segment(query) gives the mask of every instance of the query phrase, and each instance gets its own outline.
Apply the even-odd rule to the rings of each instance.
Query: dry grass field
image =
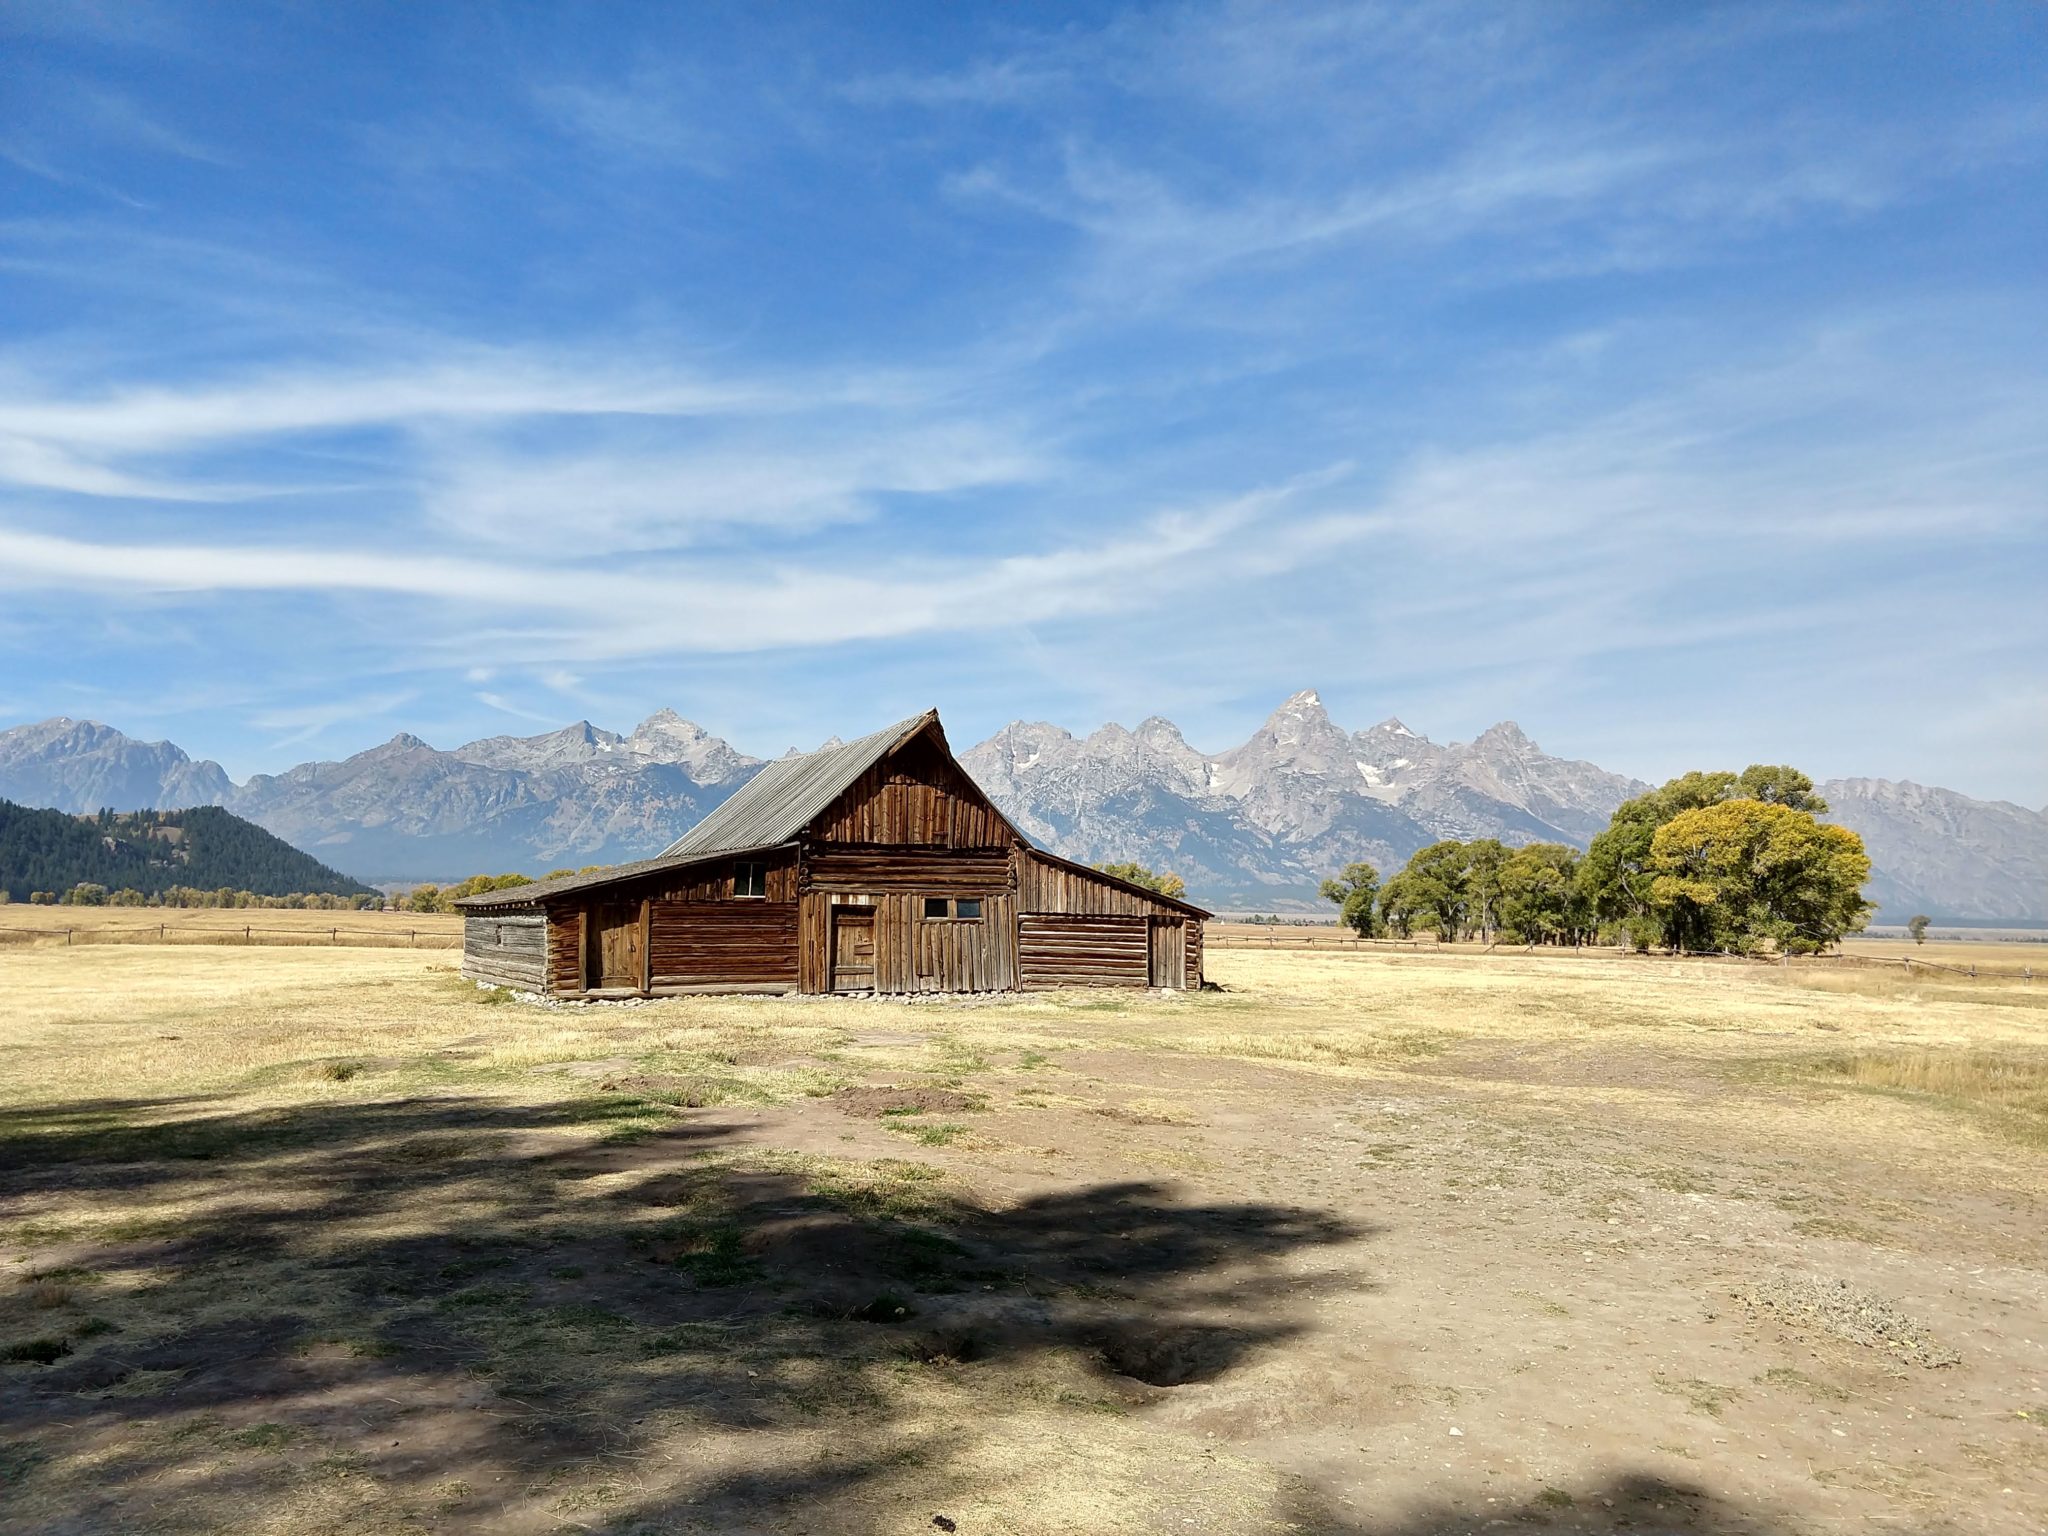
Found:
[[[2039,1532],[2048,1495],[2048,985],[1613,958],[1213,951],[1214,993],[932,1002],[740,999],[548,1009],[462,984],[446,954],[383,948],[37,943],[0,952],[0,1529],[24,1532],[530,1532],[881,1533],[1681,1531]]]
[[[248,908],[155,909],[136,907],[68,907],[0,904],[0,948],[121,943],[161,943],[270,946],[407,947],[425,949],[461,949],[463,922],[461,915]]]

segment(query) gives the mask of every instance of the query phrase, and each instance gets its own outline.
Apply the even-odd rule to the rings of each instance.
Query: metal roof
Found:
[[[743,848],[780,845],[791,840],[891,749],[938,718],[934,709],[853,741],[768,763],[744,786],[666,849],[663,856],[699,856]]]
[[[557,896],[611,883],[687,867],[719,857],[768,852],[774,845],[718,850],[710,855],[674,856],[666,853],[653,858],[569,874],[460,898],[453,905],[468,910],[531,905]]]

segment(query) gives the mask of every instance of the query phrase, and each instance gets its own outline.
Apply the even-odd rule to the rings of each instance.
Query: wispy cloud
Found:
[[[339,725],[386,716],[420,698],[420,690],[415,688],[366,694],[261,710],[250,717],[250,723],[265,732],[284,731],[269,743],[274,750],[284,750],[316,738]]]

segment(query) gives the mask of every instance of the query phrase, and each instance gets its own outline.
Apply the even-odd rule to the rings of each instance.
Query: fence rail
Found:
[[[1204,941],[1209,950],[1249,950],[1412,953],[1429,953],[1466,958],[1534,956],[1565,959],[1624,958],[1637,954],[1633,949],[1612,945],[1553,946],[1491,943],[1484,946],[1440,944],[1432,940],[1364,939],[1334,934],[1256,934],[1212,932]],[[1767,955],[1757,956],[1720,952],[1669,956],[1660,952],[1645,959],[1679,959],[1818,970],[1861,967],[1898,968],[1908,975],[1923,971],[1974,980],[1993,979],[2036,981],[2035,967],[1972,961],[1963,965],[1944,964],[1915,956],[1872,956],[1847,953],[1791,956]]]
[[[283,928],[260,925],[195,925],[168,923],[152,925],[45,927],[0,926],[0,942],[33,946],[38,940],[50,945],[79,946],[135,944],[199,944],[286,947],[340,947],[444,949],[461,948],[462,934],[436,930],[355,928],[338,925]]]

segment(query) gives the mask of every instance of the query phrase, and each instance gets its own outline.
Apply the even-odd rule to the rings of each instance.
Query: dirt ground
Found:
[[[1696,1531],[2038,1532],[2048,1501],[2048,986],[1622,960],[1214,951],[1215,993],[933,1002],[702,998],[603,1008],[543,1008],[463,984],[436,953],[131,945],[0,951],[0,1527],[21,1532],[603,1532],[838,1533]]]

